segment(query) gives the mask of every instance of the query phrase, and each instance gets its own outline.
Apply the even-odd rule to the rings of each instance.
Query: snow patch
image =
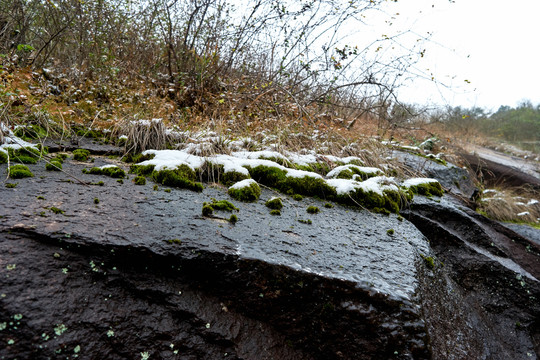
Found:
[[[257,182],[255,180],[251,179],[244,179],[246,180],[242,180],[229,187],[229,189],[242,189],[250,186],[253,184],[257,184]]]
[[[412,179],[408,179],[403,182],[402,185],[408,188],[412,186],[416,186],[424,184],[434,183],[438,183],[438,180],[431,178],[410,178]]]

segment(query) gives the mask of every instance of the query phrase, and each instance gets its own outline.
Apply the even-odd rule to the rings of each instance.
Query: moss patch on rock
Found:
[[[208,216],[212,215],[214,211],[225,211],[230,212],[235,211],[239,211],[239,209],[230,202],[226,200],[220,200],[212,199],[211,203],[204,202],[203,204],[202,213],[203,216]]]
[[[146,183],[146,178],[144,176],[138,175],[140,176],[136,176],[133,181],[134,181],[135,185],[145,185]]]
[[[83,169],[82,173],[88,174],[99,175],[103,175],[108,176],[114,178],[123,178],[127,175],[126,174],[124,170],[116,166],[106,166],[102,167],[94,167],[90,169]]]
[[[132,173],[143,176],[151,176],[155,168],[155,165],[149,164],[151,165],[135,165],[135,164],[130,166],[129,174],[130,173]]]
[[[73,151],[73,158],[74,160],[83,162],[87,161],[90,154],[90,151],[89,151],[85,149],[77,149]]]
[[[405,183],[412,193],[426,196],[430,197],[431,196],[443,196],[444,192],[439,182],[435,180],[431,181],[427,181],[422,182],[412,183],[407,184],[407,181]]]
[[[246,179],[239,182],[235,184],[228,189],[228,194],[235,199],[240,201],[249,202],[253,202],[259,199],[261,192],[259,185],[254,180],[250,179]]]
[[[309,206],[306,211],[311,214],[316,214],[320,212],[320,209],[316,206]]]
[[[281,198],[277,197],[272,197],[274,198],[269,199],[265,204],[268,208],[276,210],[281,210],[283,207],[283,203]]]
[[[21,178],[32,177],[34,176],[27,166],[21,164],[17,164],[12,166],[8,168],[8,174],[10,178],[16,179]]]
[[[203,185],[200,183],[195,181],[196,175],[194,171],[187,165],[184,164],[179,166],[174,169],[166,169],[158,171],[154,170],[152,173],[152,177],[154,181],[162,185],[180,188],[183,188],[199,192],[203,190]]]
[[[62,169],[62,162],[56,159],[54,159],[49,162],[50,163],[46,163],[45,167],[47,171],[61,171]]]
[[[335,190],[326,183],[324,179],[307,174],[302,177],[288,176],[286,170],[275,167],[260,165],[253,168],[248,169],[253,179],[260,183],[278,190],[284,193],[290,193],[311,196],[317,196],[320,198],[326,198],[333,199],[336,194]]]

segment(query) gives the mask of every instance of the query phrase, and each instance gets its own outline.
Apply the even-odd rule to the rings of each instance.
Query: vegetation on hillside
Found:
[[[347,125],[372,116],[388,115],[397,106],[394,91],[410,68],[424,53],[422,37],[414,35],[414,41],[404,40],[410,33],[390,33],[372,38],[357,36],[367,21],[378,16],[385,0],[371,1],[320,0],[292,1],[247,0],[241,4],[225,0],[174,1],[154,0],[141,2],[129,0],[73,1],[7,0],[0,4],[1,103],[12,106],[25,105],[19,112],[42,111],[36,116],[49,116],[60,122],[92,122],[96,125],[128,118],[162,118],[178,124],[224,120],[247,126],[261,122],[292,120],[303,126],[314,127],[332,121]],[[41,96],[35,103],[31,96]]]
[[[530,101],[525,101],[514,108],[507,106],[501,106],[496,112],[490,113],[481,108],[475,108],[467,109],[459,107],[449,108],[437,112],[431,118],[431,122],[436,122],[443,123],[447,131],[459,134],[467,134],[475,136],[480,135],[520,145],[522,147],[536,152],[540,152],[540,105],[534,106]]]

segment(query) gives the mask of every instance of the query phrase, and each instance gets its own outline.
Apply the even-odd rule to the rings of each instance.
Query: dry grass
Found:
[[[540,194],[537,192],[527,187],[522,187],[518,188],[502,188],[485,190],[479,204],[478,211],[490,218],[500,221],[538,223],[540,216]]]

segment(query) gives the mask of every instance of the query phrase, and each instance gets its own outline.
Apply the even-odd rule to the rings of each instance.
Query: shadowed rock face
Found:
[[[444,198],[440,203],[418,199],[414,205],[403,214],[427,236],[440,264],[434,277],[422,277],[424,289],[422,300],[434,358],[457,359],[467,358],[486,359],[518,359],[537,358],[540,353],[540,281],[540,249],[536,243],[524,238],[496,222],[491,221]],[[447,323],[442,325],[445,318]]]
[[[224,188],[208,187],[201,194],[183,190],[154,191],[151,183],[138,187],[126,178],[122,186],[114,179],[80,173],[85,165],[67,160],[62,169],[87,182],[104,181],[104,186],[85,186],[59,172],[44,172],[44,164],[30,166],[36,177],[18,180],[15,189],[0,188],[0,330],[0,358],[45,358],[123,359],[140,358],[147,354],[152,358],[209,359],[360,359],[498,358],[536,358],[538,351],[538,270],[538,249],[510,231],[457,208],[453,203],[419,199],[407,214],[409,221],[338,206],[327,210],[321,200],[285,201],[281,216],[272,216],[263,203],[276,194],[264,189],[260,201],[249,204],[234,202],[239,209],[236,226],[225,221],[231,214],[217,212],[214,218],[201,217],[202,202],[229,198]],[[320,214],[308,214],[305,209],[311,204],[321,208]],[[498,259],[507,257],[520,267],[512,269]],[[99,166],[110,160],[97,158],[93,166]],[[437,254],[433,269],[426,259]],[[313,225],[298,223],[298,219],[312,219]],[[52,206],[64,211],[63,215],[51,211]],[[489,249],[492,241],[498,250]]]

